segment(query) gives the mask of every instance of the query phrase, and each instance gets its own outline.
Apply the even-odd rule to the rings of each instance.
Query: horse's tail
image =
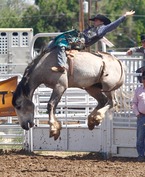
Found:
[[[115,90],[115,98],[117,102],[117,106],[115,107],[115,111],[119,112],[120,111],[127,111],[131,109],[131,103],[133,96],[133,92],[126,90],[125,91],[124,85],[119,88],[120,89]]]

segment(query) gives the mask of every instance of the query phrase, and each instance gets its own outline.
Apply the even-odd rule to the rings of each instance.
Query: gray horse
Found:
[[[75,87],[83,89],[87,91],[90,95],[96,99],[98,103],[96,107],[93,111],[88,117],[88,128],[91,130],[100,123],[105,116],[105,112],[109,109],[115,106],[116,102],[115,100],[114,91],[120,87],[121,87],[124,81],[124,68],[122,63],[113,56],[109,54],[105,53],[101,53],[101,55],[97,55],[86,52],[77,52],[73,54],[73,58],[71,58],[71,74],[69,69],[63,73],[57,72],[53,72],[50,68],[57,65],[57,58],[55,49],[48,53],[44,51],[31,62],[26,69],[22,79],[19,83],[14,93],[12,103],[15,108],[21,127],[26,130],[29,130],[29,128],[34,126],[34,105],[32,101],[32,97],[35,90],[40,84],[44,84],[48,87],[53,89],[50,99],[48,102],[47,108],[49,116],[50,133],[50,137],[54,137],[55,141],[59,137],[61,128],[61,124],[57,120],[55,116],[55,111],[58,104],[63,94],[67,88],[71,87]]]

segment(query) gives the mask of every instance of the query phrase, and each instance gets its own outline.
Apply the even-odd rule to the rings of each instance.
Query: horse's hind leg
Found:
[[[50,132],[50,137],[53,137],[54,135],[54,140],[57,140],[60,134],[61,126],[60,122],[58,122],[55,116],[55,113],[56,107],[58,104],[61,98],[61,97],[66,89],[64,86],[60,86],[60,84],[58,87],[54,88],[50,99],[48,103],[47,108],[49,114],[49,118]]]
[[[88,126],[91,131],[94,127],[96,124],[96,126],[100,124],[101,121],[102,123],[102,120],[105,116],[105,114],[107,111],[115,106],[116,106],[116,102],[115,98],[114,91],[110,92],[105,92],[105,96],[103,93],[100,93],[98,97],[97,96],[98,105],[88,117]],[[106,104],[103,105],[102,102],[103,104],[102,100],[104,100],[105,101],[106,99]]]
[[[88,117],[88,127],[90,130],[94,129],[95,125],[96,125],[96,126],[100,124],[100,123],[104,117],[105,113],[109,107],[110,106],[106,105],[108,101],[108,99],[106,95],[105,95],[101,92],[101,88],[99,88],[95,86],[92,86],[86,89],[86,91],[93,97],[98,101],[97,107],[94,109]]]

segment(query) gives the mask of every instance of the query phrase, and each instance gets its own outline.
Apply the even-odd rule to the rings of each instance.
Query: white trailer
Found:
[[[30,51],[30,44],[32,40],[33,36],[33,29],[31,28],[0,28],[0,73],[3,74],[12,74],[16,73],[23,74],[24,70],[28,64],[29,62],[30,64],[31,59],[29,49]]]

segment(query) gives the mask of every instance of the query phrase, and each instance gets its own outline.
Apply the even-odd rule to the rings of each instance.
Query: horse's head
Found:
[[[24,85],[23,86],[21,82],[20,82],[17,87],[13,95],[12,103],[14,107],[18,117],[19,122],[22,128],[26,130],[30,130],[28,129],[34,126],[33,120],[34,122],[34,105],[33,103],[29,98],[26,92],[28,92],[28,88],[25,88]]]
[[[33,71],[36,70],[35,66],[36,67],[40,60],[45,54],[46,52],[44,51],[34,59],[26,68],[22,79],[17,86],[17,87],[13,95],[12,103],[18,116],[19,122],[22,128],[26,130],[30,130],[28,129],[34,126],[33,120],[34,122],[34,105],[32,101],[31,102],[33,94],[33,93],[36,87],[37,88],[41,83],[42,82],[38,80],[36,76],[36,80],[31,76],[37,75],[36,73],[33,75]]]

